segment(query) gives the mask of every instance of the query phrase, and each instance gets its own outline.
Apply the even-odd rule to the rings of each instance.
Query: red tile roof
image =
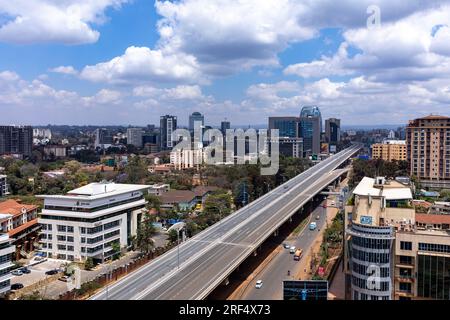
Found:
[[[29,212],[37,209],[37,205],[33,205],[23,204],[18,202],[15,200],[11,199],[1,202],[0,203],[0,213],[9,214],[14,215],[12,216],[17,216],[22,214],[22,210],[24,207],[27,212]]]
[[[11,237],[20,232],[30,227],[38,224],[38,219],[36,218],[34,219],[29,221],[9,231],[8,230],[8,235]]]
[[[450,215],[442,214],[419,214],[417,213],[415,217],[416,217],[416,222],[428,224],[450,224]]]

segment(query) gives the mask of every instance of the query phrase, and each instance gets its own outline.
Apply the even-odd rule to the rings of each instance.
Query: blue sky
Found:
[[[59,124],[119,124],[144,125],[158,122],[159,116],[167,113],[177,115],[182,124],[186,124],[189,113],[196,111],[204,113],[208,124],[216,125],[226,117],[236,125],[265,124],[269,115],[297,115],[303,105],[319,105],[324,117],[341,117],[344,124],[398,124],[430,112],[448,115],[450,62],[450,8],[447,1],[372,1],[314,1],[272,0],[264,1],[185,0],[175,1],[115,0],[16,0],[14,6],[7,0],[0,0],[0,107],[2,123]],[[373,3],[380,9],[380,23],[373,28],[367,25],[367,8]]]

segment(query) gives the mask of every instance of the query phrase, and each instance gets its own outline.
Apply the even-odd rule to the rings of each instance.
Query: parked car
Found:
[[[20,269],[16,269],[11,272],[12,275],[19,276],[23,275],[23,273]]]
[[[20,283],[16,283],[11,285],[11,290],[18,290],[23,288],[24,286],[24,285]]]
[[[257,280],[255,287],[255,288],[260,289],[261,288],[263,284],[262,280]]]
[[[27,267],[24,267],[19,270],[24,274],[28,274],[31,273],[31,269],[30,271]]]
[[[53,270],[49,270],[44,273],[47,275],[54,275],[58,273],[59,271],[56,269],[51,269]]]
[[[64,282],[68,282],[70,278],[69,276],[65,275],[61,277],[57,280],[59,280]]]

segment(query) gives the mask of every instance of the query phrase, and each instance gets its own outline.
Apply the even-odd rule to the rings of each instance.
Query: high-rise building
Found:
[[[160,144],[161,150],[169,150],[173,148],[174,144],[173,137],[172,139],[172,134],[177,128],[177,116],[166,115],[160,117]]]
[[[407,161],[406,153],[407,155],[406,141],[402,140],[384,140],[383,143],[376,143],[371,146],[372,150],[372,159],[381,159],[387,161],[391,161],[395,160],[400,161]]]
[[[407,127],[407,158],[409,165],[410,175],[417,177],[423,187],[434,187],[439,188],[446,187],[450,187],[450,118],[445,116],[431,115],[410,121]]]
[[[0,197],[2,197],[10,193],[8,191],[7,176],[5,175],[0,175]]]
[[[221,131],[225,138],[226,133],[226,129],[227,130],[231,128],[230,122],[226,120],[221,122]]]
[[[128,128],[127,131],[127,144],[132,145],[133,145],[136,147],[141,148],[143,145],[143,132],[142,128]]]
[[[200,128],[204,126],[204,117],[201,113],[197,112],[193,112],[189,117],[189,130],[193,130],[196,128]]]
[[[132,237],[136,235],[138,225],[141,220],[146,203],[145,196],[151,186],[108,183],[92,183],[69,192],[65,195],[45,195],[37,196],[44,199],[44,207],[37,221],[42,225],[41,242],[41,250],[46,257],[72,261],[85,261],[88,257],[97,262],[102,262],[116,253],[114,248],[118,243],[121,249],[130,247]]]
[[[325,136],[326,142],[333,144],[339,143],[340,139],[340,125],[341,119],[331,118],[325,121]]]
[[[5,296],[11,289],[11,285],[10,281],[13,277],[10,271],[11,271],[13,266],[12,260],[13,254],[15,250],[15,246],[11,244],[11,240],[9,238],[8,234],[0,233],[0,297]]]
[[[268,123],[268,127],[269,131],[273,129],[278,129],[279,131],[279,137],[284,137],[295,138],[299,137],[298,127],[299,119],[300,118],[296,117],[289,116],[287,117],[269,117]]]
[[[0,155],[7,154],[16,154],[21,155],[25,157],[29,157],[32,153],[33,137],[33,128],[30,126],[0,126]]]
[[[97,148],[105,149],[107,148],[113,144],[113,136],[109,129],[103,128],[99,128],[95,130],[95,142],[94,147]]]
[[[305,155],[320,154],[320,144],[322,128],[322,119],[320,111],[318,107],[314,106],[306,106],[301,109],[299,124],[299,135],[303,140],[303,150]]]
[[[440,212],[419,213],[415,210],[411,189],[408,184],[397,179],[388,181],[383,178],[374,179],[365,177],[353,191],[352,206],[346,206],[346,241],[344,259],[347,289],[347,298],[358,300],[386,299],[385,300],[435,299],[450,300],[450,237],[449,233],[450,215]]]

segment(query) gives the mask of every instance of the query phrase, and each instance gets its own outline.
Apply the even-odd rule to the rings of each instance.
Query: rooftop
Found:
[[[395,181],[389,181],[381,186],[375,186],[375,179],[367,177],[364,177],[354,190],[353,193],[357,195],[364,196],[384,197],[388,200],[394,200],[413,199],[412,193],[410,188],[403,185]]]
[[[20,203],[15,200],[11,199],[1,202],[0,203],[0,214],[8,214],[14,216],[16,216],[21,215],[23,210],[26,212],[32,211],[37,209],[37,205],[32,205],[24,204]]]
[[[431,224],[450,224],[450,215],[440,214],[421,214],[417,213],[416,216],[416,222],[420,223]]]
[[[61,198],[59,199],[68,198],[72,198],[77,197],[90,200],[101,198],[107,196],[111,196],[134,191],[137,191],[150,188],[150,185],[126,184],[120,184],[104,182],[98,183],[92,183],[87,185],[70,191],[65,195],[40,195],[37,197],[46,198]]]
[[[160,196],[162,203],[175,203],[188,202],[192,201],[195,197],[196,196],[194,192],[189,190],[172,190],[160,195]]]

